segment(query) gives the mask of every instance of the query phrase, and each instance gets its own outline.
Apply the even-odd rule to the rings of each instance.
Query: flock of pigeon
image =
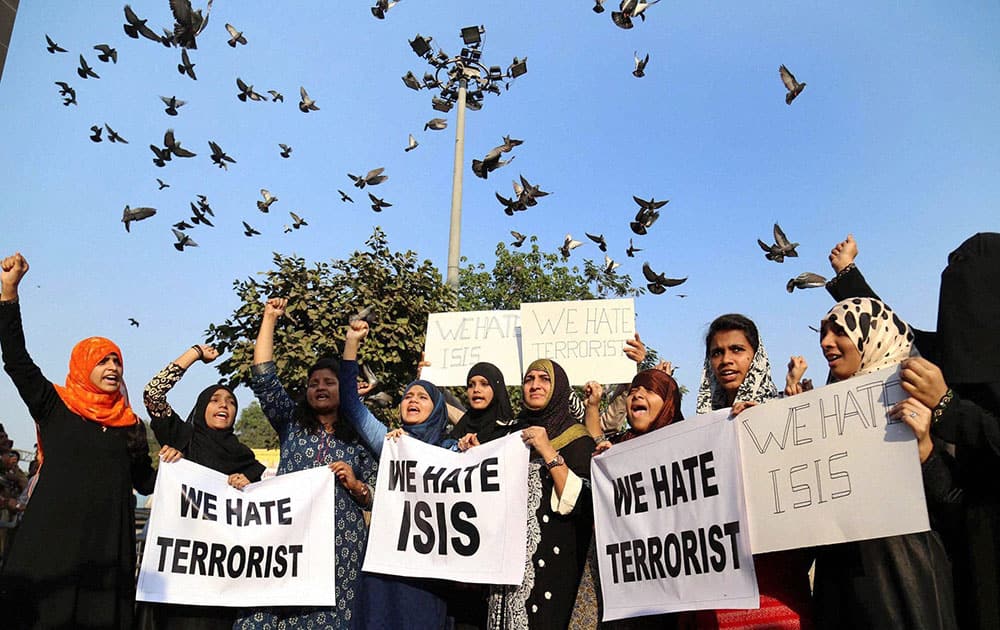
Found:
[[[198,80],[189,52],[197,49],[197,41],[207,27],[213,0],[208,0],[204,12],[192,9],[191,0],[168,0],[174,22],[172,30],[164,27],[159,35],[129,5],[125,5],[123,31],[132,39],[145,39],[180,51],[179,73],[193,80]],[[173,224],[174,246],[178,251],[197,246],[188,231],[199,225],[213,227],[214,213],[205,195],[198,195],[197,200],[190,203],[191,216]],[[507,197],[496,191],[494,195],[508,217],[536,206],[539,199],[552,194],[520,175],[513,183],[513,196]],[[485,180],[492,173],[513,161],[514,156],[503,158],[525,142],[505,134],[501,143],[470,163],[473,174]],[[183,146],[169,127],[164,133],[162,146],[150,143],[154,166],[164,168],[175,159],[190,159],[198,156],[195,152]],[[629,226],[634,235],[645,236],[656,221],[668,200],[644,199],[632,196],[639,208]],[[620,0],[619,10],[611,13],[613,23],[623,29],[633,29],[635,19],[645,22],[647,9],[659,1]],[[774,245],[757,240],[768,260],[781,264],[786,257],[797,257],[797,243],[791,243],[776,223],[773,229]],[[265,90],[270,99],[241,78],[236,76],[236,98],[242,102],[284,103],[284,96],[275,89]],[[671,278],[655,272],[646,261],[641,267],[648,292],[658,295],[685,282],[687,278]],[[359,190],[380,185],[388,179],[382,166],[358,175],[347,173],[348,177]],[[92,125],[90,138],[94,143],[104,142],[128,144],[127,140],[107,123]],[[782,64],[778,72],[786,90],[785,101],[789,106],[807,85],[798,81]],[[789,280],[786,287],[788,291],[823,286],[826,278],[807,271]],[[151,207],[132,207],[125,205],[121,220],[128,233],[132,223],[154,216],[158,210]],[[215,141],[208,140],[210,162],[225,170],[238,162]],[[620,265],[607,254],[608,248],[604,235],[586,233],[587,237],[604,253],[603,273],[613,274]],[[117,65],[119,51],[104,42],[94,46],[99,63]],[[177,117],[186,102],[173,95],[161,96],[166,116]],[[305,88],[300,86],[299,110],[305,115],[321,109]],[[225,26],[229,47],[246,46],[248,41],[239,29],[228,22]],[[101,78],[81,52],[76,71],[81,80]],[[57,80],[64,106],[77,105],[77,92],[69,83]],[[262,187],[256,209],[266,214],[279,199]],[[572,250],[583,245],[568,233],[558,250],[564,259],[569,259]],[[383,19],[396,2],[378,0],[370,10],[376,19]],[[635,52],[633,76],[643,78],[650,58],[648,53],[641,57]],[[393,204],[367,190],[372,210],[378,214]],[[300,215],[290,211],[291,223],[284,226],[285,233],[310,225]],[[439,131],[446,129],[448,124],[444,118],[433,118],[425,123],[424,130]],[[46,35],[46,50],[52,54],[69,52]],[[246,237],[258,236],[262,233],[243,219],[243,232]],[[527,238],[524,234],[512,230],[512,247],[520,247]],[[292,146],[279,142],[280,158],[291,157]],[[420,145],[410,133],[404,151],[409,153]],[[640,251],[631,237],[625,255],[630,258]],[[339,189],[341,203],[355,203],[349,194]],[[602,14],[604,0],[595,0],[594,12]],[[157,178],[159,191],[170,186],[161,179]]]

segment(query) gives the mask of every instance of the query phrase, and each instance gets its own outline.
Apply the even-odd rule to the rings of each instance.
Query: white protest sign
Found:
[[[228,485],[227,476],[184,459],[174,463],[160,463],[139,578],[136,599],[143,601],[201,605],[254,607],[276,605],[333,606],[335,586],[334,515],[334,475],[325,467],[284,475],[250,485],[241,491]]]
[[[396,441],[387,441],[382,450],[364,571],[414,577],[427,577],[488,584],[520,584],[523,577],[526,545],[528,452],[519,435],[512,435],[459,453],[427,444],[405,436]]]
[[[908,396],[900,387],[895,366],[752,408],[737,417],[753,553],[758,553],[926,531],[929,527],[915,435],[907,424],[887,419],[887,409]]]
[[[521,382],[519,311],[498,310],[485,311],[433,313],[429,315],[423,358],[431,364],[422,369],[421,377],[441,386],[465,386],[468,369],[478,362],[487,361],[497,366],[503,374],[506,383],[515,385]]]
[[[521,343],[524,368],[536,359],[552,359],[563,367],[572,385],[581,385],[590,380],[606,383],[630,382],[636,372],[636,364],[623,353],[626,341],[634,338],[635,330],[634,299],[620,299],[533,303],[521,305]]]
[[[595,508],[596,545],[604,609],[604,621],[683,610],[759,608],[759,597],[749,539],[736,436],[726,410],[692,418],[617,445],[591,461],[591,478]]]

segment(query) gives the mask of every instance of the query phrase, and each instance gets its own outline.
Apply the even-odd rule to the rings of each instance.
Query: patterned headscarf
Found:
[[[777,397],[778,393],[771,375],[771,369],[764,344],[760,341],[745,377],[737,391],[735,401],[750,401],[762,403]],[[702,377],[697,400],[697,413],[702,414],[729,406],[724,390],[719,384],[712,369],[709,357],[706,356],[703,367]]]
[[[471,367],[467,375],[467,382],[474,376],[481,376],[489,382],[493,392],[493,397],[486,409],[480,410],[469,408],[456,425],[452,432],[453,436],[462,437],[468,433],[475,433],[481,444],[506,435],[512,427],[514,417],[503,374],[495,365],[487,362],[480,362]]]
[[[119,347],[111,341],[102,337],[91,337],[78,342],[72,350],[69,365],[69,371],[64,386],[54,384],[57,393],[69,410],[85,419],[105,426],[114,427],[132,426],[138,423],[138,419],[130,408],[123,382],[119,390],[113,393],[104,392],[91,382],[90,377],[94,368],[109,354],[116,354],[124,366],[123,356]]]
[[[897,363],[916,352],[913,343],[914,335],[912,329],[881,301],[869,298],[850,298],[837,303],[821,320],[821,324],[835,323],[842,328],[857,348],[861,356],[860,368],[854,375],[867,374]]]
[[[437,387],[425,380],[418,379],[411,382],[404,391],[404,401],[406,395],[413,387],[418,386],[422,387],[430,397],[434,405],[428,418],[419,424],[410,425],[403,423],[402,428],[407,434],[428,444],[439,445],[442,440],[444,429],[448,421],[447,410],[444,397]]]
[[[566,373],[560,365],[549,359],[539,359],[532,362],[525,371],[525,374],[538,370],[546,372],[550,378],[551,388],[548,400],[542,409],[533,410],[524,405],[518,419],[522,421],[521,426],[539,426],[544,427],[550,441],[578,422],[571,415],[569,405],[570,387]]]
[[[631,382],[630,389],[642,386],[647,390],[656,393],[663,401],[663,405],[647,430],[641,433],[630,427],[622,436],[621,441],[625,441],[645,434],[668,425],[675,421],[683,420],[683,415],[680,408],[681,402],[680,389],[674,378],[662,370],[650,369],[639,372]]]

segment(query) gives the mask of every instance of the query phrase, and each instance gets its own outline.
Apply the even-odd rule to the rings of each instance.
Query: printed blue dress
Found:
[[[334,536],[336,553],[336,606],[332,608],[294,607],[278,607],[244,611],[233,627],[239,630],[329,629],[345,629],[355,627],[354,619],[359,599],[361,570],[367,538],[367,528],[361,507],[344,487],[336,484]],[[370,488],[374,486],[377,473],[377,461],[370,451],[357,442],[347,442],[330,433],[306,431],[293,420],[296,405],[278,380],[274,364],[269,362],[254,366],[251,387],[265,414],[280,438],[280,461],[277,474],[284,474],[327,465],[335,461],[344,461],[352,467],[357,478],[365,482]]]

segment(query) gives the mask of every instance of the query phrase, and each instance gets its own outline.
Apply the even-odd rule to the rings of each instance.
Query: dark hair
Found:
[[[755,353],[759,345],[759,335],[757,327],[752,320],[741,314],[732,313],[722,315],[716,318],[710,325],[705,339],[706,351],[706,356],[710,355],[712,339],[717,333],[734,330],[743,332]]]
[[[305,391],[303,390],[302,397],[298,404],[294,417],[294,421],[309,432],[318,432],[322,430],[322,425],[318,419],[315,412],[307,403]],[[350,424],[345,420],[338,403],[337,421],[334,427],[334,433],[336,437],[345,441],[354,441],[358,440],[358,434]],[[307,371],[307,382],[306,389],[308,389],[308,380],[316,372],[323,369],[332,371],[339,381],[339,375],[340,363],[335,358],[325,357],[317,360]]]

